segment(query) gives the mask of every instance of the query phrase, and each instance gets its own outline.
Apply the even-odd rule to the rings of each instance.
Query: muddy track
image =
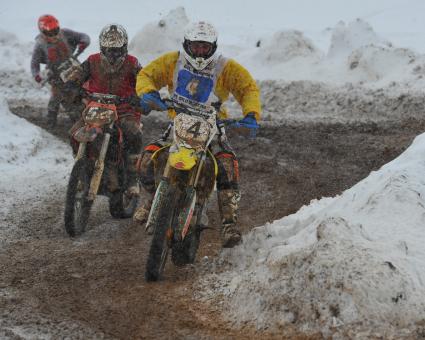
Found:
[[[109,216],[106,201],[101,199],[95,204],[87,233],[77,240],[70,240],[64,232],[62,219],[64,192],[57,192],[30,212],[19,224],[21,238],[5,246],[0,252],[0,332],[0,338],[18,338],[27,332],[38,332],[52,337],[125,339],[136,338],[234,339],[257,338],[320,338],[320,335],[304,336],[291,329],[285,329],[283,334],[270,334],[247,325],[242,329],[235,329],[222,318],[220,306],[208,305],[193,300],[193,283],[208,267],[220,251],[220,241],[215,230],[204,232],[198,260],[195,265],[180,269],[168,265],[163,282],[147,284],[142,277],[150,239],[143,231],[128,220],[114,220]],[[251,141],[231,134],[232,143],[240,159],[242,197],[239,222],[244,234],[254,227],[295,212],[312,199],[339,194],[402,152],[411,142],[415,136],[425,130],[425,121],[410,120],[401,123],[321,124],[298,124],[261,128],[257,140]],[[144,119],[145,142],[157,137],[167,124],[153,115]],[[46,129],[40,108],[14,107],[13,112]],[[65,141],[70,123],[63,118],[52,132]],[[211,226],[218,227],[217,208],[214,199],[209,214]]]

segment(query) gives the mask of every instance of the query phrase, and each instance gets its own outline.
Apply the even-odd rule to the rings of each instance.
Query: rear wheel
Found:
[[[115,218],[128,218],[132,216],[138,204],[138,196],[131,196],[127,195],[125,191],[119,190],[112,194],[109,200],[109,208],[111,216]]]
[[[81,235],[85,231],[90,213],[92,202],[87,199],[91,178],[93,171],[93,163],[85,158],[81,158],[75,163],[71,173],[68,185],[66,197],[64,219],[66,232],[72,237]]]
[[[164,191],[157,197],[158,201],[158,208],[155,210],[158,211],[158,215],[154,220],[152,227],[153,231],[153,236],[146,266],[145,277],[146,281],[157,281],[161,278],[168,255],[169,248],[168,241],[167,232],[171,231],[171,227],[175,203],[174,191],[172,187],[167,185]]]

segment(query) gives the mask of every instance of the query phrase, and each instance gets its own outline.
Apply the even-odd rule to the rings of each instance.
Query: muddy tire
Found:
[[[134,196],[129,198],[124,191],[119,190],[112,194],[109,200],[109,209],[110,213],[113,218],[131,218],[138,204],[138,197]]]
[[[74,165],[70,177],[67,189],[64,217],[65,229],[69,236],[73,237],[81,235],[85,231],[90,213],[92,202],[87,200],[87,197],[90,185],[91,176],[93,172],[93,163],[84,158],[79,160]]]
[[[187,234],[184,240],[180,242],[175,242],[172,247],[171,259],[174,265],[179,266],[185,266],[183,265],[194,263],[199,245],[200,239],[200,231],[198,228],[189,234]]]
[[[168,187],[161,196],[158,203],[158,215],[153,225],[153,236],[146,265],[145,278],[146,281],[157,281],[161,278],[165,265],[169,250],[166,233],[171,226],[175,201],[174,192],[171,187]]]

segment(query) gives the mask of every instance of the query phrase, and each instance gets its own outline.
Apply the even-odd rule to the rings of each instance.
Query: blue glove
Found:
[[[155,91],[154,92],[150,92],[142,95],[140,98],[140,105],[142,109],[144,114],[148,114],[151,110],[163,111],[168,109],[167,105],[162,101],[160,97],[159,92]]]
[[[252,129],[258,129],[259,127],[259,126],[255,117],[255,113],[251,112],[250,112],[242,119],[238,122],[240,126]]]
[[[238,121],[236,125],[239,127],[250,129],[250,133],[249,135],[251,139],[255,139],[257,131],[259,127],[254,112],[250,112],[242,119]]]

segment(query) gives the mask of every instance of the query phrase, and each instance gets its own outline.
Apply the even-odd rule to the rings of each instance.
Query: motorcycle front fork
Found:
[[[75,156],[75,161],[77,161],[83,157],[85,155],[87,143],[85,142],[81,142],[79,145],[78,151],[76,157]]]
[[[186,186],[186,195],[189,195],[190,199],[186,196],[186,202],[187,206],[185,206],[183,211],[180,212],[179,218],[179,222],[177,228],[178,229],[173,231],[178,233],[177,239],[183,240],[189,231],[190,226],[193,224],[191,219],[195,218],[196,225],[201,220],[203,204],[205,202],[202,202],[201,207],[195,202],[198,200],[197,195],[197,185],[204,165],[206,160],[206,153],[203,153],[199,160],[196,168],[192,170]],[[170,178],[172,169],[168,161],[164,170],[163,177]],[[196,205],[198,209],[195,209],[195,205]]]
[[[99,155],[96,161],[93,173],[91,180],[87,199],[90,201],[94,201],[98,191],[102,177],[104,169],[105,159],[109,144],[111,136],[111,132],[105,132],[103,140]],[[76,161],[80,159],[85,155],[87,147],[87,143],[80,143],[78,151],[76,158]],[[112,122],[109,127],[109,131],[112,129],[114,122]]]

